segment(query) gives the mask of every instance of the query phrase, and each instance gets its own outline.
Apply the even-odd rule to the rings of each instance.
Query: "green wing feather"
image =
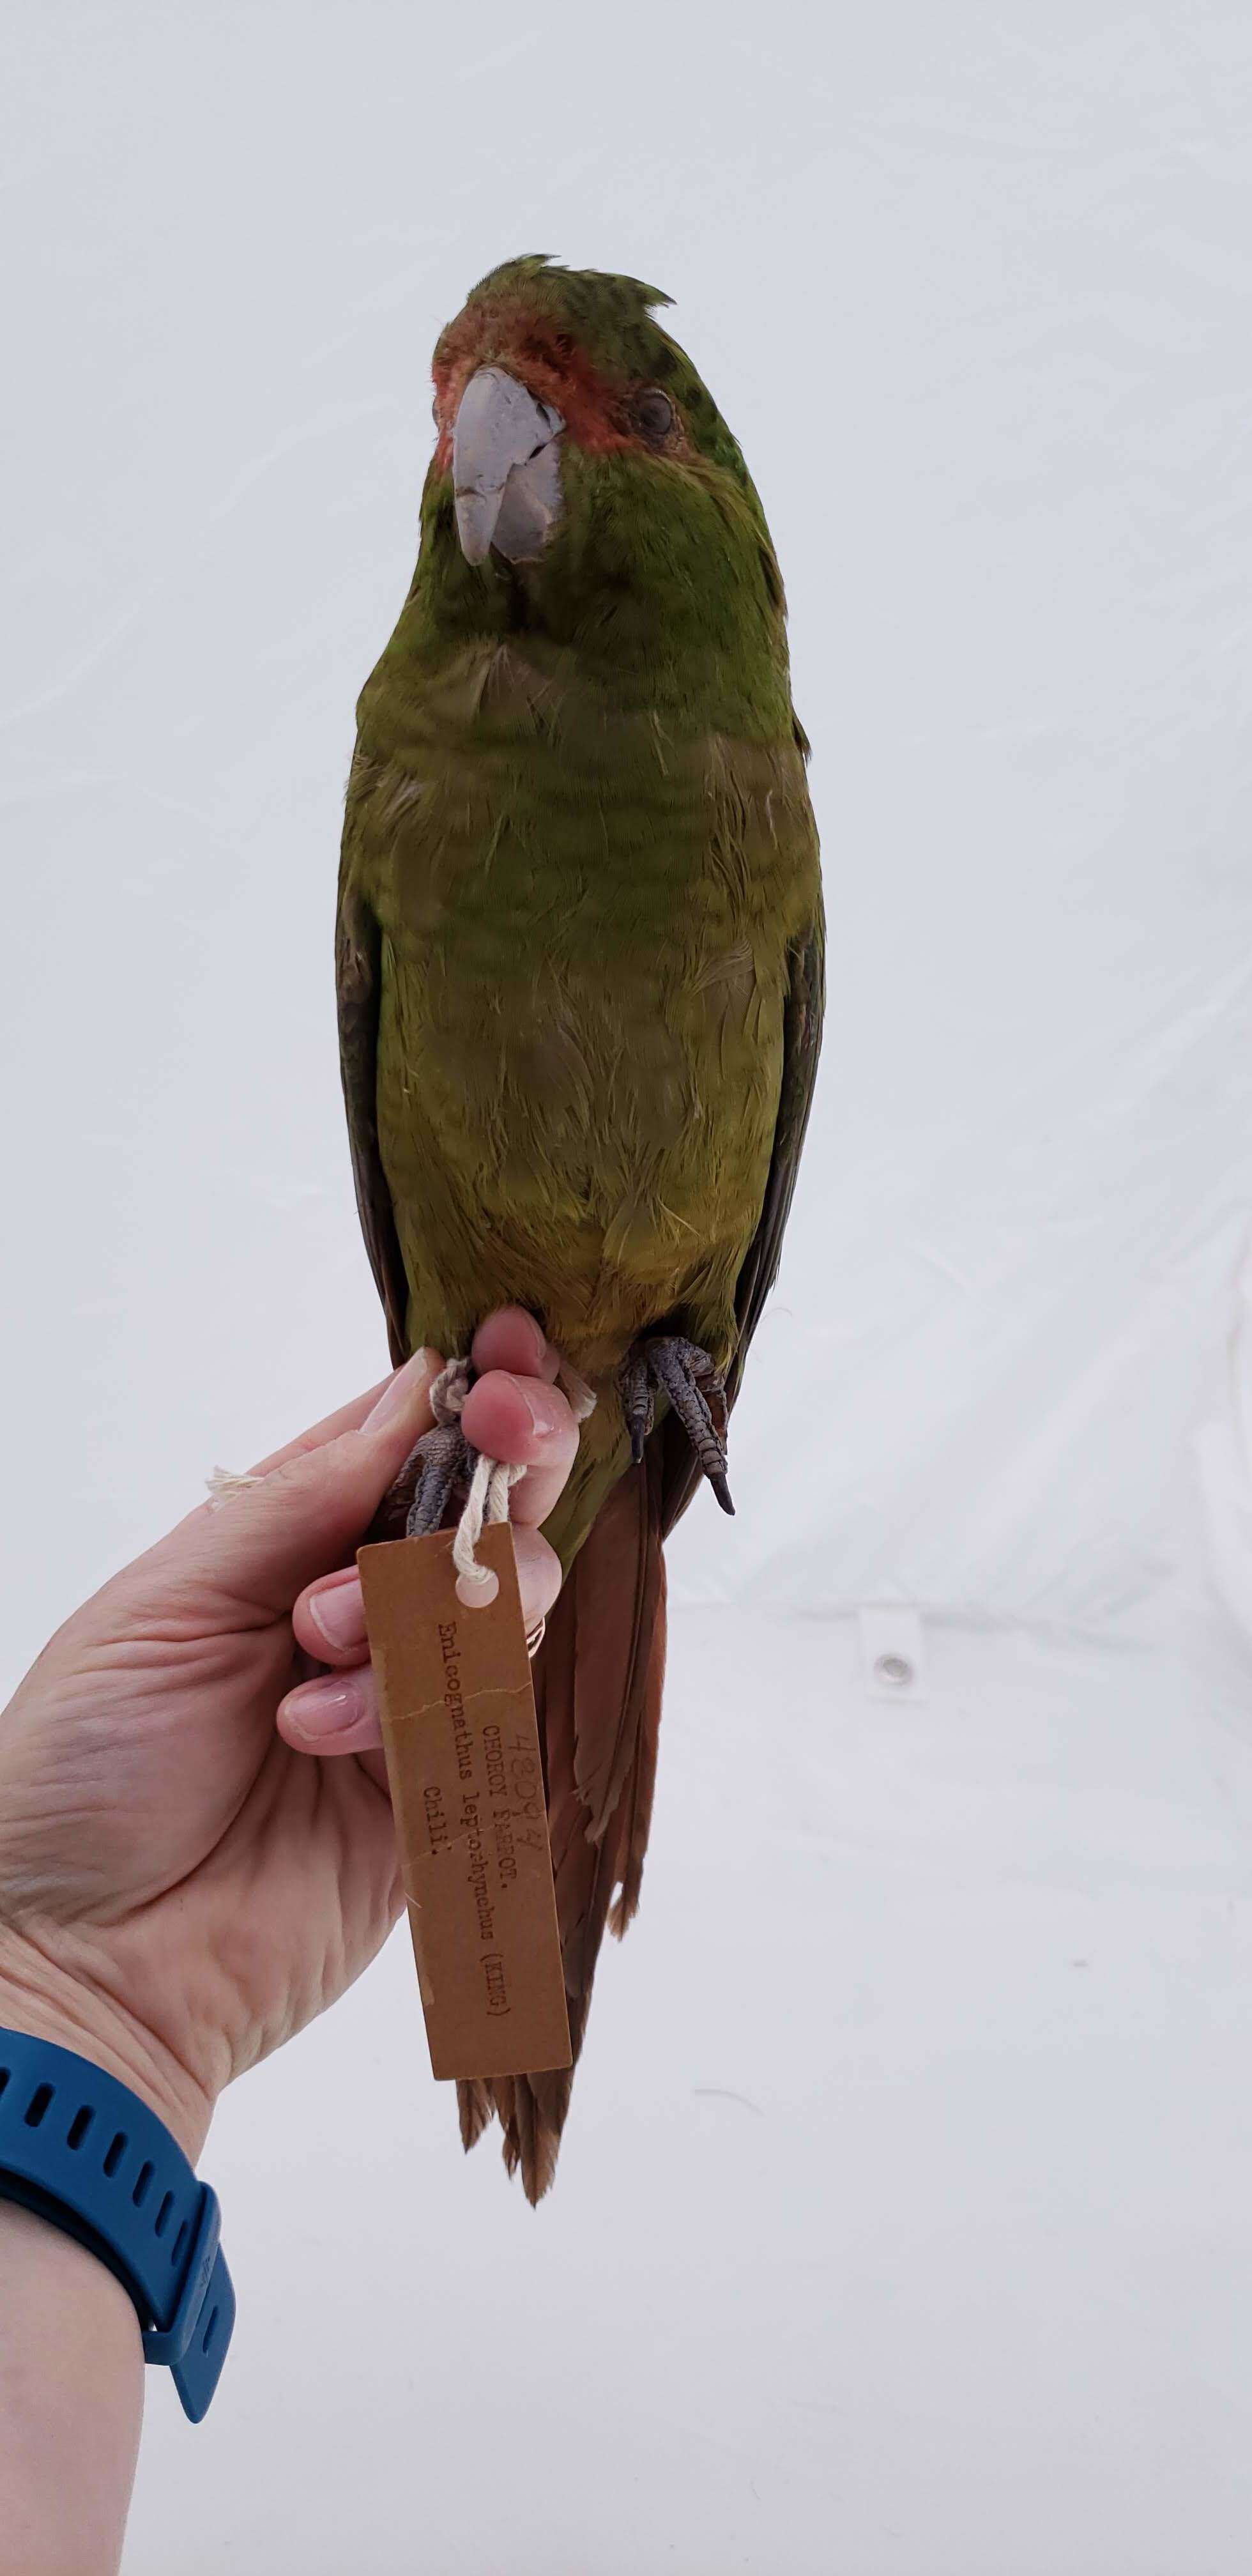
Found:
[[[788,999],[785,1011],[782,1078],[773,1150],[760,1218],[738,1278],[735,1301],[738,1339],[726,1376],[728,1410],[732,1409],[740,1388],[748,1349],[776,1277],[811,1106],[821,1044],[825,991],[825,921],[820,907],[807,937],[793,948]],[[667,1416],[656,1436],[663,1442],[662,1529],[667,1535],[692,1499],[703,1478],[682,1428]]]
[[[357,1205],[365,1245],[384,1310],[393,1365],[399,1365],[407,1355],[406,1326],[408,1291],[390,1191],[379,1151],[377,1101],[377,1045],[381,990],[381,936],[377,923],[352,886],[345,845],[336,940],[336,980],[341,1071]]]

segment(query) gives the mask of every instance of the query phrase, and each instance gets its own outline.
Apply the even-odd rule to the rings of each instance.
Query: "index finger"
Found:
[[[472,1359],[480,1373],[501,1368],[536,1375],[548,1382],[555,1381],[560,1355],[548,1344],[538,1323],[525,1308],[510,1306],[495,1310],[478,1329],[472,1344]],[[359,1427],[390,1379],[385,1377],[363,1394],[333,1412],[281,1448],[261,1459],[246,1472],[251,1476],[264,1476],[292,1459],[320,1447],[343,1432]],[[436,1353],[427,1352],[433,1370],[443,1364]]]
[[[539,1323],[527,1309],[513,1305],[495,1309],[475,1331],[470,1354],[475,1369],[480,1376],[497,1369],[554,1382],[560,1365],[559,1354],[546,1339]]]
[[[264,1477],[292,1460],[324,1446],[344,1432],[360,1428],[385,1388],[397,1373],[393,1371],[369,1389],[325,1417],[279,1449],[263,1458],[246,1472],[252,1477]],[[437,1354],[430,1357],[435,1366],[439,1365]]]

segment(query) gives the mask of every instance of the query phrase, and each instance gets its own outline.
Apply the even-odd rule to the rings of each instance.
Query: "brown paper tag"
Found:
[[[497,1598],[486,1606],[465,1607],[457,1596],[452,1532],[363,1547],[358,1554],[372,1657],[377,1678],[385,1752],[433,2071],[437,2078],[481,2078],[568,2067],[571,2055],[536,1715],[509,1526],[484,1529],[477,1554],[499,1577]]]

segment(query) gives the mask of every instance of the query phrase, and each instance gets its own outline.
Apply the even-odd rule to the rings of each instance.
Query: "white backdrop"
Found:
[[[329,935],[353,703],[407,585],[429,436],[428,350],[472,280],[526,248],[654,278],[747,452],[779,544],[828,869],[833,968],[823,1081],[786,1266],[734,1432],[735,1524],[698,1506],[673,1550],[680,1603],[655,1849],[639,1931],[606,1968],[558,2193],[533,2220],[482,2153],[464,2173],[422,2062],[410,1964],[397,1946],[345,2006],[226,2104],[206,2161],[226,2199],[242,2304],[238,2347],[210,2425],[192,2439],[156,2391],[127,2571],[466,2570],[468,2576],[726,2576],[1236,2576],[1249,2548],[1252,1812],[1252,1257],[1249,292],[1252,281],[1252,26],[1236,7],[885,5],[819,22],[791,6],[429,11],[387,0],[20,6],[4,115],[7,591],[0,766],[6,833],[6,1660],[15,1674],[78,1596],[180,1510],[215,1461],[242,1464],[378,1373],[383,1337],[353,1212],[335,1061]],[[896,1601],[922,1610],[931,1692],[892,1708],[861,1685],[856,1611]]]

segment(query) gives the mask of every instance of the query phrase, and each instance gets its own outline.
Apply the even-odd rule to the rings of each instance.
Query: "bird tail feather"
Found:
[[[581,2051],[595,1970],[606,1925],[620,1938],[637,1909],[651,1816],[665,1660],[665,1577],[661,1543],[661,1461],[653,1442],[642,1461],[621,1477],[601,1507],[553,1609],[534,1669],[557,1905],[574,2064]],[[572,2089],[572,2068],[458,2085],[462,2141],[468,2151],[494,2116],[501,2122],[505,2163],[535,2204],[552,2183]]]

